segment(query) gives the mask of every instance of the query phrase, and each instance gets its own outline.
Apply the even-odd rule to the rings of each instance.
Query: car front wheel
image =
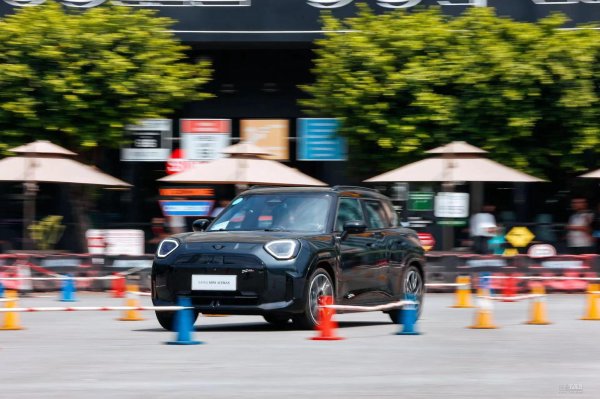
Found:
[[[305,329],[314,329],[318,324],[318,314],[319,306],[318,301],[320,296],[329,296],[334,297],[334,288],[331,277],[327,271],[321,268],[317,268],[310,275],[307,281],[304,294],[304,311],[302,314],[294,316],[294,323],[298,328]]]
[[[420,271],[416,266],[410,265],[405,271],[402,278],[403,279],[402,284],[404,296],[408,295],[414,295],[417,305],[417,318],[419,318],[421,314],[424,289],[424,283],[422,275]],[[401,321],[401,315],[402,309],[398,310],[389,311],[388,313],[393,323],[399,324]]]

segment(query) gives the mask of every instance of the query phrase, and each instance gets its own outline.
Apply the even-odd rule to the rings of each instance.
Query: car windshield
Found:
[[[252,194],[239,197],[230,204],[212,224],[208,231],[285,231],[325,233],[332,197],[328,194],[318,194],[304,193],[300,194],[290,193],[283,194]]]

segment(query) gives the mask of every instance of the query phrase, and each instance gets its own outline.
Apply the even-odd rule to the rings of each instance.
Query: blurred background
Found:
[[[404,225],[432,235],[431,250],[475,251],[470,218],[492,204],[498,237],[516,227],[527,227],[535,237],[515,250],[523,254],[535,243],[549,243],[560,253],[572,252],[567,238],[573,198],[586,198],[585,211],[597,219],[598,179],[578,177],[600,168],[599,83],[598,73],[600,4],[586,1],[458,0],[355,1],[255,0],[177,2],[165,0],[146,5],[139,2],[66,1],[58,3],[1,2],[0,138],[3,157],[36,157],[37,153],[16,154],[9,149],[38,140],[47,140],[76,153],[66,157],[94,167],[132,186],[36,180],[31,171],[36,165],[26,162],[20,176],[6,175],[0,183],[0,248],[4,253],[23,249],[87,253],[96,238],[114,230],[134,230],[135,253],[151,253],[162,235],[190,230],[193,219],[211,216],[245,187],[201,181],[181,183],[159,182],[161,178],[225,156],[223,149],[242,140],[263,148],[269,153],[260,157],[277,160],[327,184],[368,185],[392,197]],[[475,154],[527,175],[533,180],[516,179],[509,175],[479,177],[452,175],[457,160],[476,156],[452,149],[438,155],[426,152],[454,142],[465,142],[485,152]],[[432,173],[367,182],[363,180],[436,156],[444,162],[417,168]],[[35,202],[34,214],[23,204]],[[590,219],[589,235],[597,228]],[[502,251],[513,244],[504,239]]]

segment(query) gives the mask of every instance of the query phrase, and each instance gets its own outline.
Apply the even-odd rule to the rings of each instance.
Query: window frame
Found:
[[[392,224],[387,213],[385,209],[384,201],[374,198],[362,198],[361,200],[363,208],[363,217],[365,218],[365,222],[368,231],[381,230],[391,228]],[[382,212],[379,216],[383,218],[382,220],[385,225],[382,227],[371,227],[370,220],[367,215],[368,209],[367,202],[373,202],[378,203]]]
[[[335,215],[333,222],[333,232],[337,233],[341,233],[343,230],[343,226],[340,226],[340,230],[337,229],[337,224],[340,206],[342,200],[350,200],[357,201],[358,203],[358,209],[360,210],[362,219],[359,221],[361,221],[366,224],[365,215],[365,211],[362,203],[360,198],[352,197],[340,197],[342,196],[338,197],[338,198]],[[359,220],[357,219],[352,219],[355,220]]]

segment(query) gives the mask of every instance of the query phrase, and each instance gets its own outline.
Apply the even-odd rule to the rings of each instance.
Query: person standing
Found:
[[[589,254],[594,253],[594,239],[592,235],[592,225],[594,217],[593,213],[588,208],[587,200],[584,198],[573,198],[571,202],[571,206],[574,212],[570,217],[566,227],[567,233],[567,245],[571,254]]]
[[[481,254],[489,254],[488,240],[495,236],[497,231],[497,226],[495,216],[494,217],[495,206],[487,204],[483,207],[482,211],[473,215],[470,220],[470,233],[473,240],[473,248],[476,253]]]

